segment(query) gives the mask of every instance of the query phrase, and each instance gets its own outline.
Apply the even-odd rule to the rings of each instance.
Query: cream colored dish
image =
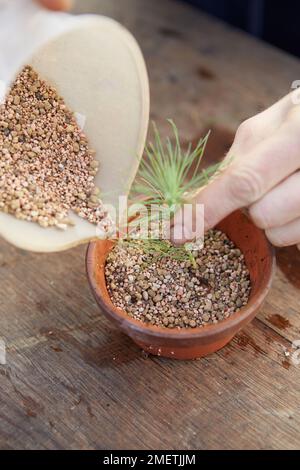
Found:
[[[101,190],[104,203],[116,206],[119,195],[127,195],[135,176],[144,147],[147,132],[149,115],[149,89],[147,73],[143,58],[137,43],[130,33],[115,21],[105,17],[91,15],[83,18],[79,25],[72,29],[63,33],[40,48],[28,62],[39,74],[43,79],[56,88],[59,95],[63,97],[69,108],[79,116],[84,125],[84,131],[92,148],[96,150],[96,158],[100,163],[100,168],[94,182]],[[95,226],[70,212],[70,218],[74,220],[75,226],[63,231],[53,228],[43,228],[34,223],[21,221],[10,215],[0,212],[0,235],[19,248],[39,252],[61,251],[99,237]]]

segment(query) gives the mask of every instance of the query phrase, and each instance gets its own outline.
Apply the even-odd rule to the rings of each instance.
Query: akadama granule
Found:
[[[80,216],[95,224],[101,221],[103,228],[111,223],[99,197],[100,192],[93,182],[98,170],[98,163],[94,157],[94,151],[90,149],[87,138],[78,125],[74,114],[67,107],[63,99],[54,88],[41,79],[30,66],[26,66],[20,73],[13,84],[4,104],[0,105],[0,210],[13,215],[19,219],[36,222],[43,227],[56,226],[64,230],[73,223],[69,217],[69,211],[72,210]]]

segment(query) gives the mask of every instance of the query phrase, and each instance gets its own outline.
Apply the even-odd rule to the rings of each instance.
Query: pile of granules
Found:
[[[189,261],[182,262],[175,259],[165,258],[156,259],[155,255],[146,255],[143,251],[143,240],[140,241],[140,248],[118,243],[109,254],[106,264],[105,271],[106,281],[109,294],[114,305],[126,311],[129,316],[146,323],[171,328],[188,328],[200,327],[207,324],[218,323],[247,304],[251,288],[249,272],[246,266],[243,254],[225,234],[217,230],[210,230],[205,236],[204,247],[195,254],[197,268],[193,267]]]
[[[43,227],[55,226],[64,229],[73,224],[68,215],[70,210],[94,224],[101,222],[103,229],[111,223],[99,197],[100,192],[93,182],[98,169],[98,163],[94,157],[94,153],[89,147],[87,139],[77,124],[74,114],[68,109],[64,101],[51,86],[41,79],[31,67],[26,66],[20,73],[12,86],[4,104],[0,105],[0,210],[13,215],[19,219],[38,223]]]

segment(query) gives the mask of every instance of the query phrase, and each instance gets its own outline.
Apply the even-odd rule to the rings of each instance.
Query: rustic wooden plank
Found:
[[[7,365],[0,367],[0,448],[58,449],[133,448],[167,449],[274,448],[298,449],[300,441],[300,368],[291,362],[291,341],[300,338],[299,291],[299,255],[294,249],[278,250],[279,269],[270,295],[258,317],[225,348],[212,356],[193,362],[178,362],[145,356],[133,343],[104,319],[91,296],[86,279],[84,264],[85,246],[61,254],[39,255],[20,251],[0,240],[0,336],[7,342]],[[288,91],[291,81],[300,76],[299,61],[221,24],[174,0],[122,0],[88,0],[77,3],[76,10],[103,13],[122,21],[137,37],[145,55],[150,77],[153,116],[167,133],[165,118],[174,116],[185,141],[198,139],[209,126],[213,131],[207,159],[219,158],[229,146],[238,123],[274,101]]]
[[[1,408],[1,422],[5,424],[3,431],[8,443],[20,448],[25,444],[29,448],[97,448],[101,447],[126,448],[234,448],[238,446],[242,448],[296,448],[298,443],[299,415],[299,370],[292,366],[287,370],[281,363],[281,338],[274,338],[270,348],[265,333],[257,320],[229,345],[216,355],[195,362],[174,362],[161,359],[143,358],[140,351],[124,336],[114,330],[105,331],[106,321],[102,319],[90,326],[69,331],[56,328],[42,331],[47,340],[39,342],[29,349],[20,349],[10,353],[8,358],[11,365],[1,379],[1,395],[4,399]]]
[[[214,20],[177,0],[152,1],[128,0],[121,2],[106,0],[88,0],[89,11],[96,12],[116,18],[128,27],[137,37],[145,54],[150,77],[152,110],[154,118],[162,122],[168,117],[175,116],[180,128],[189,139],[197,135],[202,126],[213,121],[235,129],[238,122],[256,113],[289,91],[291,84],[300,73],[300,66],[298,60],[237,30],[230,28]],[[86,3],[77,2],[76,12],[86,11]]]
[[[299,294],[299,290],[289,282],[285,275],[281,270],[279,265],[277,272],[276,279],[272,290],[272,294],[269,296],[263,309],[258,316],[263,322],[279,333],[291,342],[300,339],[300,324],[299,303],[300,299]],[[296,253],[296,256],[300,258],[300,253]]]

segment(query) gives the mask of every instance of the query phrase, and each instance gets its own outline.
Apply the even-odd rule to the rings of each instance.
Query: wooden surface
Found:
[[[85,246],[61,254],[39,255],[19,251],[0,240],[0,335],[7,343],[7,364],[0,367],[0,448],[57,449],[93,449],[98,448],[121,449],[188,449],[277,448],[294,449],[300,447],[300,366],[293,365],[290,354],[292,341],[300,338],[300,254],[295,248],[283,249],[278,252],[278,270],[272,291],[265,306],[257,318],[226,347],[212,356],[193,362],[177,362],[151,357],[146,358],[136,346],[103,318],[90,293],[86,278],[84,262]],[[136,35],[144,52],[150,76],[152,107],[152,116],[166,132],[165,118],[173,116],[181,130],[183,140],[196,139],[208,126],[214,130],[209,150],[210,158],[222,155],[230,143],[234,130],[240,121],[270,104],[288,91],[292,80],[300,78],[300,64],[297,60],[245,36],[173,0],[92,0],[78,3],[77,10],[103,13],[120,20]]]

